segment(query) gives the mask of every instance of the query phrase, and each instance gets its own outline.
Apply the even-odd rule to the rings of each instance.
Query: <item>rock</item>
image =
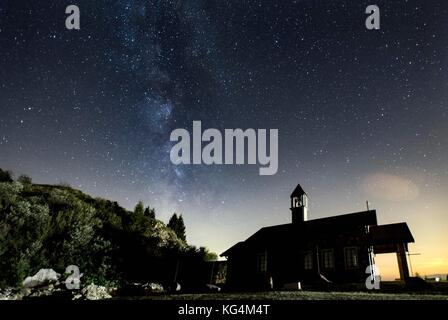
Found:
[[[112,296],[113,297],[118,295],[119,289],[116,287],[107,287],[107,290],[108,294]]]
[[[40,269],[35,275],[31,277],[27,277],[23,282],[23,287],[26,288],[31,288],[43,286],[48,285],[52,283],[57,283],[59,279],[60,275],[60,274],[56,273],[53,269]]]
[[[82,300],[83,298],[82,294],[78,294],[80,293],[76,294],[73,296],[73,300]]]
[[[55,291],[54,286],[50,285],[46,287],[41,287],[38,289],[32,290],[29,294],[25,294],[26,299],[39,298],[49,297],[53,295]]]
[[[63,289],[55,287],[52,283],[51,285],[32,288],[13,289],[11,288],[0,291],[0,300],[18,300],[39,299],[43,299],[43,298],[47,299],[52,298],[50,299],[58,298],[60,299],[68,295]]]
[[[0,300],[21,300],[23,296],[18,290],[11,288],[6,288],[8,289],[0,290]]]
[[[67,290],[65,283],[56,282],[58,283],[51,283],[45,286],[42,286],[30,288],[24,288],[20,291],[23,300],[35,299],[39,300],[43,299],[50,300],[71,300],[74,293],[74,290]]]
[[[221,290],[221,288],[213,284],[206,284],[206,289],[211,292],[220,292]]]
[[[165,291],[162,285],[158,283],[147,283],[141,286],[145,294],[148,294],[161,293]]]
[[[75,301],[76,300],[81,299],[92,300],[96,300],[109,299],[113,297],[109,294],[109,293],[107,288],[103,286],[99,286],[94,284],[90,284],[82,289],[80,295],[78,294],[74,296]]]

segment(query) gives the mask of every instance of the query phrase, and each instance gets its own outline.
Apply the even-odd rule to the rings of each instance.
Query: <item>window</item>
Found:
[[[313,256],[312,252],[306,252],[304,255],[304,269],[307,270],[312,270],[313,268]]]
[[[308,206],[308,202],[307,197],[306,195],[302,195],[302,205],[306,207]]]
[[[327,250],[322,250],[322,260],[323,268],[326,269],[333,269],[334,267],[334,253],[333,249],[325,249]]]
[[[293,200],[293,207],[296,208],[300,206],[301,205],[300,201],[298,197],[294,197]]]
[[[293,208],[301,207],[302,206],[306,207],[308,206],[308,202],[307,197],[305,194],[298,197],[293,197],[292,200],[291,204]]]
[[[264,253],[259,253],[257,256],[257,271],[260,272],[266,272],[267,270],[267,252],[262,252]]]
[[[358,267],[358,251],[356,247],[348,247],[344,249],[345,259],[345,264],[347,269],[354,268]]]

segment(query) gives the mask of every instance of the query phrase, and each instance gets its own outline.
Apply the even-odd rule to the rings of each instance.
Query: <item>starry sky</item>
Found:
[[[309,219],[365,210],[367,200],[377,210],[379,223],[407,222],[416,240],[409,250],[422,255],[412,257],[413,271],[421,274],[448,273],[448,196],[448,36],[447,29],[448,3],[444,1],[374,1],[381,11],[381,30],[365,29],[365,9],[372,1],[326,0],[267,1],[247,0],[115,0],[41,1],[3,0],[0,6],[0,167],[31,176],[36,183],[66,183],[87,193],[113,200],[131,210],[139,199],[156,208],[159,219],[166,221],[173,212],[182,213],[186,222],[188,241],[196,245],[204,245],[219,253],[249,236],[263,226],[290,222],[289,194],[299,182],[310,197]],[[279,169],[275,176],[259,176],[258,165],[173,165],[170,161],[170,132],[177,128],[191,129],[193,120],[201,120],[203,128],[279,129]],[[77,4],[81,12],[81,30],[65,29],[65,7]],[[395,257],[378,257],[386,277],[398,276]]]

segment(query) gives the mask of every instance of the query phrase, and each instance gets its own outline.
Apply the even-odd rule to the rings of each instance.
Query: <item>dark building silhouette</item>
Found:
[[[226,283],[229,288],[240,289],[254,289],[281,288],[288,283],[314,283],[323,281],[337,283],[343,283],[364,282],[368,276],[365,269],[374,262],[375,254],[396,252],[401,279],[407,280],[409,276],[406,254],[409,242],[415,242],[406,222],[384,225],[377,225],[376,210],[371,210],[319,219],[308,220],[308,196],[299,184],[291,194],[291,211],[292,223],[262,228],[246,240],[236,244],[220,255],[227,258],[227,276]]]

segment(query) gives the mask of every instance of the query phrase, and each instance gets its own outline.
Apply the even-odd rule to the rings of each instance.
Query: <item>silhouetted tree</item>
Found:
[[[31,184],[32,182],[32,181],[31,177],[30,177],[26,175],[21,175],[20,177],[19,175],[18,181],[23,184]]]
[[[144,205],[142,201],[139,201],[135,207],[134,212],[135,215],[142,216],[144,213]]]
[[[178,218],[176,213],[174,213],[169,220],[168,225],[167,223],[167,227],[168,227],[174,231],[175,231],[175,230],[177,223]]]
[[[156,218],[155,213],[155,209],[151,209],[148,207],[147,206],[144,212],[144,216],[147,217],[151,220],[155,220]]]
[[[11,182],[13,181],[12,174],[10,171],[5,171],[1,169],[0,170],[0,182]]]
[[[178,221],[177,230],[175,230],[176,235],[182,240],[186,241],[186,230],[184,222],[182,215],[181,214],[178,218]]]
[[[146,218],[144,214],[144,205],[142,201],[139,201],[135,207],[133,213],[131,213],[129,222],[127,226],[129,231],[134,232],[136,232],[140,234],[147,232],[150,227],[149,219]]]
[[[186,241],[186,237],[185,226],[182,215],[177,216],[175,212],[170,219],[168,224],[167,226],[173,230],[180,240]]]
[[[214,261],[218,260],[218,255],[214,252],[210,251],[208,248],[204,247],[200,247],[200,252],[203,257],[205,261]]]

